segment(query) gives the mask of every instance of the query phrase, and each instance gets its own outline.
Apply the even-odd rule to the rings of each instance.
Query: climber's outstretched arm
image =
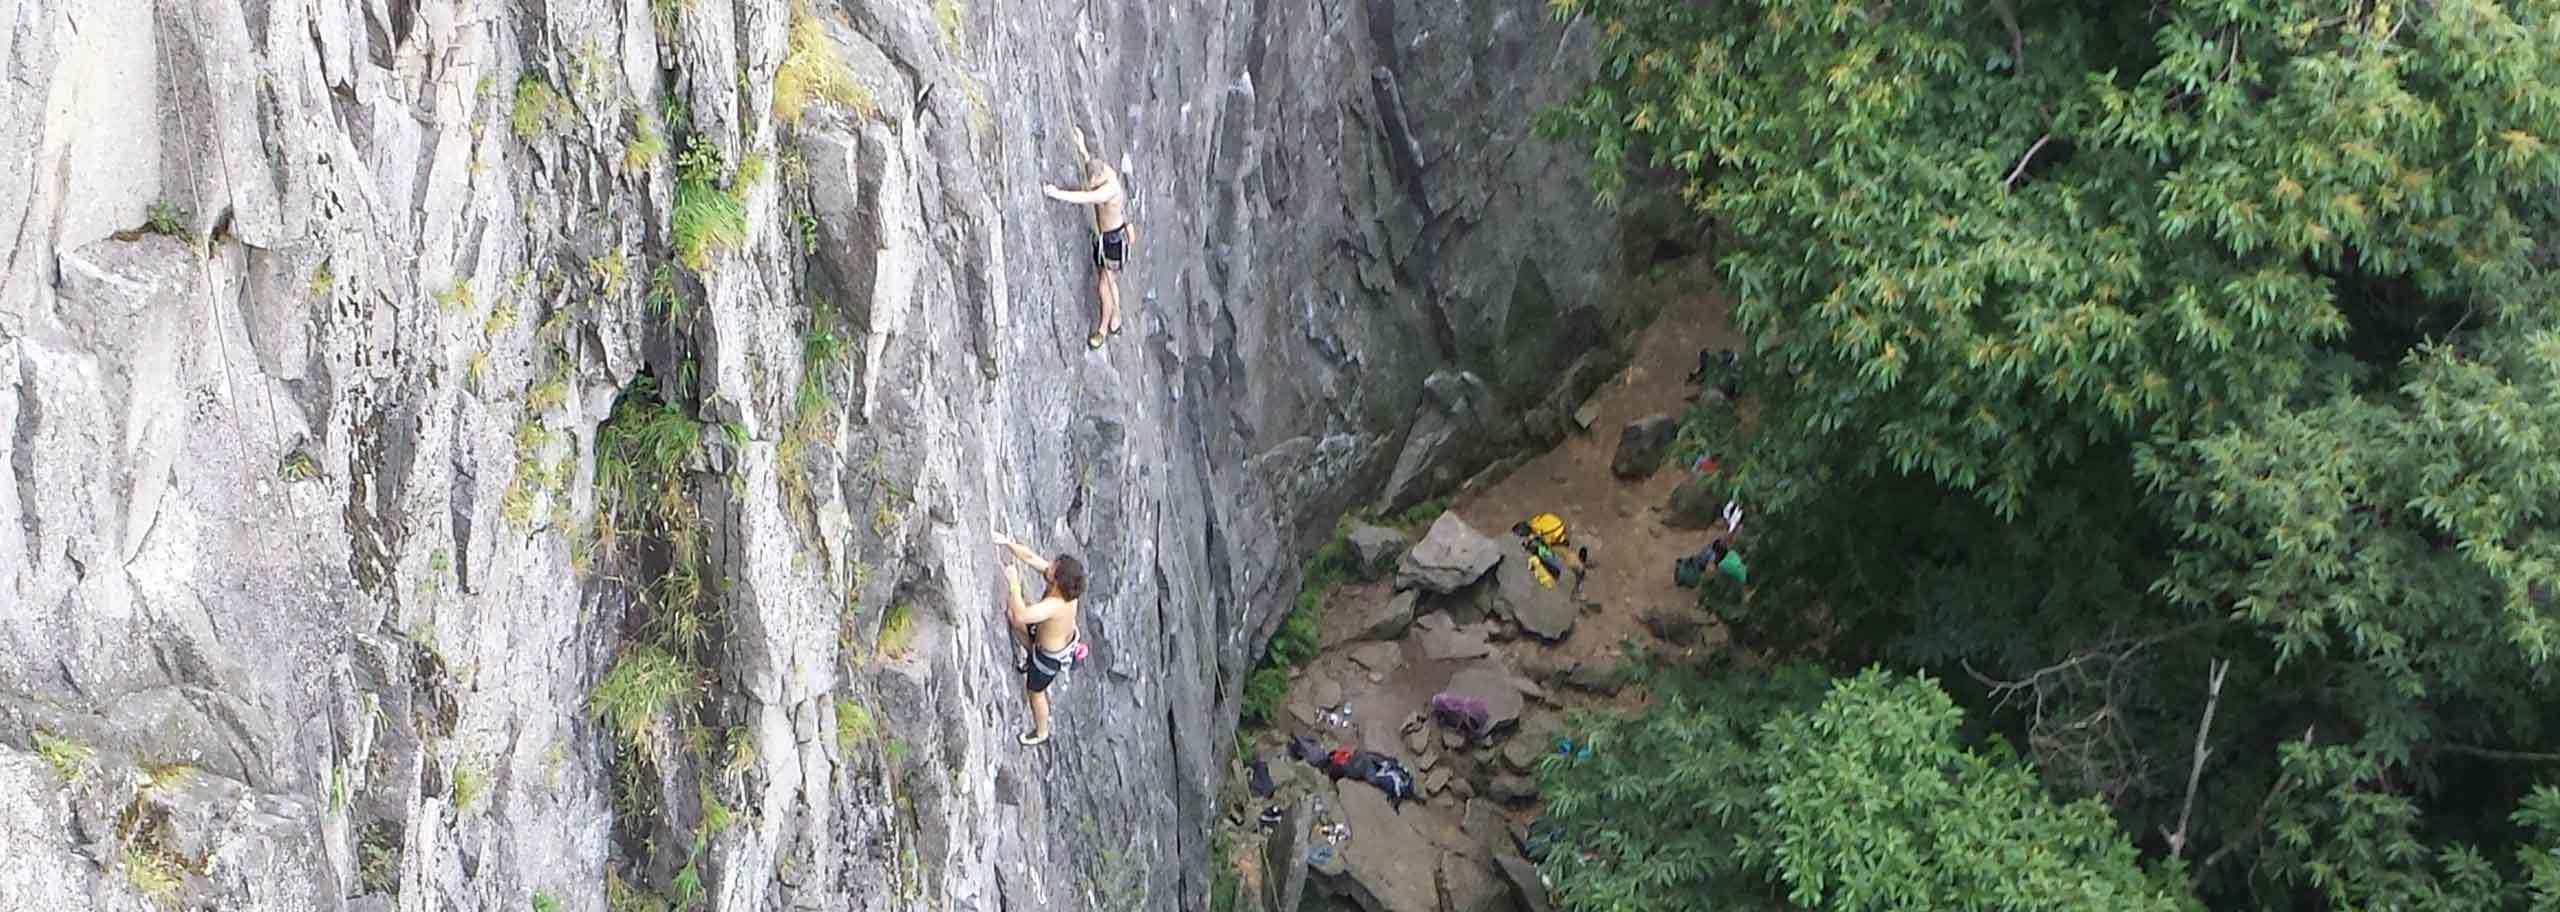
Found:
[[[1004,533],[998,532],[992,535],[993,543],[1007,550],[1011,556],[1045,575],[1051,568],[1051,562]]]

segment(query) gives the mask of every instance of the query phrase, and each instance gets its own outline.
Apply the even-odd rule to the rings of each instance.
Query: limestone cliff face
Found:
[[[1562,428],[1575,402],[1623,359],[1616,223],[1588,206],[1576,156],[1526,136],[1527,113],[1572,87],[1586,47],[1535,0],[1165,4],[886,0],[461,3],[46,0],[0,11],[0,459],[0,881],[0,909],[633,909],[646,897],[706,909],[1206,909],[1209,823],[1241,679],[1295,587],[1295,553],[1346,506],[1419,500]],[[1089,559],[1088,665],[1057,690],[1059,740],[1025,751],[990,529]],[[1122,285],[1129,331],[1097,354],[1082,345],[1093,314],[1087,221],[1037,188],[1075,175],[1067,129],[1081,123],[1128,172],[1140,234]]]

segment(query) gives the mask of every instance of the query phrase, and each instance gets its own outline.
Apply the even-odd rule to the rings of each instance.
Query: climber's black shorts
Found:
[[[1122,226],[1100,235],[1096,246],[1096,266],[1114,271],[1121,271],[1125,264],[1128,225],[1124,223]]]
[[[1065,668],[1066,664],[1034,649],[1027,665],[1024,669],[1027,693],[1040,693],[1045,691]]]

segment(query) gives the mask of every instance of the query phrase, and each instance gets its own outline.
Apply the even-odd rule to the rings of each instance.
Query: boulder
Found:
[[[1616,664],[1597,661],[1587,661],[1576,664],[1563,678],[1563,686],[1602,696],[1613,696],[1623,689],[1627,681],[1627,674]]]
[[[1560,640],[1568,636],[1579,613],[1567,580],[1560,580],[1552,587],[1540,584],[1532,574],[1525,554],[1522,560],[1502,560],[1495,575],[1495,602],[1500,613],[1514,622],[1525,632],[1546,641]]]
[[[1328,649],[1343,643],[1365,640],[1394,640],[1402,638],[1414,620],[1419,594],[1409,590],[1390,593],[1383,599],[1356,600],[1349,604],[1335,604],[1327,613],[1324,623],[1326,630],[1322,645]]]
[[[1296,701],[1288,704],[1287,710],[1291,717],[1297,720],[1303,726],[1311,729],[1320,725],[1319,713],[1316,707],[1303,701]]]
[[[1705,626],[1705,618],[1697,611],[1684,606],[1654,606],[1640,613],[1640,622],[1655,636],[1673,645],[1692,646],[1698,642]]]
[[[1329,675],[1311,673],[1305,693],[1314,706],[1324,708],[1340,707],[1344,701],[1343,687]]]
[[[1413,821],[1421,817],[1394,814],[1382,794],[1372,787],[1344,783],[1334,808],[1353,836],[1339,848],[1340,872],[1317,871],[1327,891],[1343,897],[1372,912],[1439,912],[1442,908],[1436,886],[1441,850],[1414,828]]]
[[[1490,655],[1492,650],[1487,637],[1489,630],[1485,625],[1458,626],[1446,613],[1435,612],[1424,616],[1416,622],[1417,637],[1426,658],[1437,660],[1470,659]]]
[[[1634,479],[1649,476],[1660,466],[1677,436],[1678,428],[1676,420],[1670,415],[1656,413],[1629,423],[1622,431],[1611,465],[1611,472],[1622,479]]]
[[[1459,626],[1483,623],[1495,610],[1494,586],[1489,577],[1453,593],[1428,595],[1422,601],[1420,611],[1446,613]]]
[[[1355,561],[1353,572],[1361,580],[1377,580],[1394,571],[1399,560],[1411,544],[1410,538],[1399,530],[1355,522],[1350,525],[1346,537]]]
[[[1272,910],[1293,910],[1298,908],[1303,896],[1308,867],[1304,862],[1308,834],[1313,826],[1315,797],[1310,794],[1301,796],[1291,804],[1289,812],[1265,843],[1262,858],[1264,875],[1262,879],[1264,908]]]
[[[1721,523],[1721,509],[1728,496],[1728,488],[1717,476],[1702,475],[1692,477],[1680,484],[1672,493],[1664,522],[1671,527],[1702,530],[1714,528]],[[1664,567],[1659,571],[1668,574],[1670,568]]]
[[[1391,674],[1403,665],[1402,644],[1395,642],[1372,642],[1353,648],[1349,653],[1350,660],[1379,676]]]
[[[1553,901],[1535,865],[1515,854],[1496,855],[1495,863],[1513,889],[1515,897],[1526,912],[1554,912]]]
[[[1400,589],[1421,589],[1428,592],[1443,594],[1455,592],[1481,579],[1503,556],[1502,545],[1471,528],[1453,512],[1443,512],[1423,538],[1404,553],[1398,565],[1395,586]]]
[[[1451,770],[1444,768],[1428,770],[1421,780],[1420,787],[1425,797],[1435,796],[1447,790],[1453,776]]]
[[[1427,729],[1416,727],[1404,733],[1403,741],[1410,754],[1418,757],[1424,754],[1431,744],[1431,734]]]
[[[1523,805],[1534,803],[1538,798],[1539,792],[1534,782],[1524,775],[1504,774],[1493,778],[1488,785],[1488,794],[1497,800],[1514,805]]]
[[[1587,401],[1577,408],[1572,417],[1575,424],[1580,430],[1589,431],[1597,422],[1599,415],[1599,406],[1597,397]]]
[[[1518,907],[1512,891],[1504,880],[1498,868],[1488,861],[1453,852],[1443,852],[1438,870],[1438,887],[1443,909],[1471,912],[1518,912]]]
[[[1467,840],[1466,848],[1482,857],[1493,857],[1507,853],[1516,853],[1514,832],[1500,809],[1485,801],[1468,801],[1461,815],[1460,830]]]
[[[1525,704],[1518,681],[1498,666],[1480,663],[1455,673],[1446,691],[1483,698],[1487,708],[1488,731],[1495,731],[1516,723]]]
[[[1526,774],[1534,772],[1537,763],[1550,748],[1548,739],[1524,731],[1509,739],[1499,751],[1505,765],[1513,771]]]

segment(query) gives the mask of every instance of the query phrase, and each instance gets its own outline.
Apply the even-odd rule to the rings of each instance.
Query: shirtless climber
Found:
[[[1050,737],[1050,706],[1045,690],[1076,659],[1080,646],[1078,603],[1087,583],[1084,569],[1076,558],[1063,554],[1048,560],[1002,532],[993,534],[993,543],[1009,552],[1011,556],[1041,573],[1046,586],[1039,600],[1025,604],[1016,567],[1008,563],[1004,568],[1009,625],[1018,643],[1026,649],[1027,657],[1022,668],[1033,725],[1017,738],[1026,747],[1045,743]]]
[[[1087,340],[1089,348],[1100,349],[1107,335],[1115,335],[1122,330],[1116,276],[1125,266],[1127,247],[1135,232],[1126,215],[1127,194],[1120,175],[1110,164],[1090,154],[1080,127],[1071,130],[1078,157],[1084,162],[1086,186],[1074,191],[1044,182],[1041,192],[1051,199],[1067,203],[1093,206],[1094,229],[1097,235],[1095,257],[1101,318]]]

